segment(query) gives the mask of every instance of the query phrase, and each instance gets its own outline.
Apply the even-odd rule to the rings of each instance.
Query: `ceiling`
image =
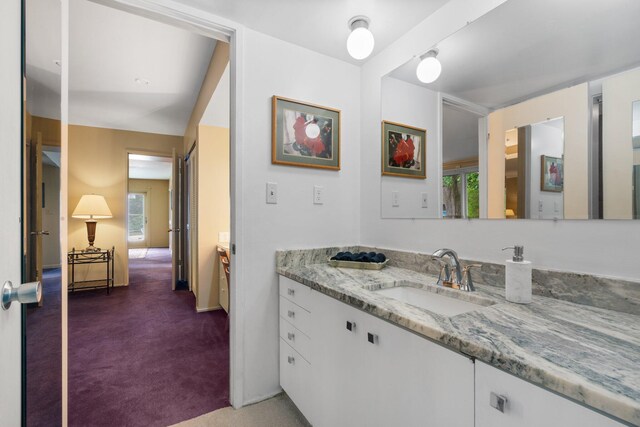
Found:
[[[172,159],[166,157],[150,156],[146,155],[130,154],[129,157],[129,179],[136,179],[168,180],[171,178],[172,170]]]
[[[214,40],[172,26],[84,0],[72,0],[70,4],[69,115],[70,123],[183,136],[215,46]]]
[[[215,46],[214,40],[171,26],[84,0],[70,0],[69,121],[74,124],[183,136]],[[60,0],[27,1],[27,48],[26,55],[28,87],[28,109],[32,115],[60,119],[60,67],[53,61],[61,59],[60,21],[51,17],[60,16]]]
[[[372,57],[426,18],[448,1],[445,0],[332,0],[315,2],[298,0],[232,0],[228,1],[196,0],[177,0],[177,2],[203,10],[239,23],[260,32],[338,59],[356,64],[363,63],[349,56],[346,49],[346,41],[349,34],[348,21],[356,15],[364,15],[371,19],[370,29],[375,39],[375,45]]]
[[[413,60],[394,71],[391,75],[402,80],[446,93],[489,108],[498,108],[562,88],[592,80],[640,65],[640,53],[637,42],[640,38],[640,0],[509,0],[458,32],[438,44],[439,53],[438,58],[442,64],[442,74],[436,82],[426,85],[419,82],[415,75],[418,59]]]

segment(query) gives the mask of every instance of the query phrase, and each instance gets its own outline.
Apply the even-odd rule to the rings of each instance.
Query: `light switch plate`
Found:
[[[422,208],[428,208],[428,193],[424,192],[422,193],[421,194],[421,204]]]
[[[320,205],[324,203],[324,187],[316,185],[313,190],[313,202],[314,204],[318,204]]]
[[[269,204],[277,204],[277,183],[269,182],[267,182],[266,189],[266,203]]]
[[[400,206],[399,199],[399,192],[397,191],[393,191],[392,194],[392,206],[394,207],[398,207]]]

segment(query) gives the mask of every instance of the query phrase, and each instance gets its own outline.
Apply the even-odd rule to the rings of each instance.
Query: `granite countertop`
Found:
[[[320,292],[435,341],[527,380],[609,414],[634,425],[640,425],[640,316],[576,304],[551,298],[534,296],[531,304],[524,305],[509,303],[504,299],[503,289],[485,285],[476,285],[476,292],[472,293],[432,286],[430,290],[441,293],[453,292],[461,297],[482,304],[477,310],[448,318],[373,292],[377,289],[395,286],[402,281],[423,284],[433,284],[437,280],[433,276],[397,267],[388,267],[379,271],[334,268],[325,263],[303,265],[277,265],[277,273],[302,283]]]

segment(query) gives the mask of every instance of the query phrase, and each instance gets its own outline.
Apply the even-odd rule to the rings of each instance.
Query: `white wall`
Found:
[[[382,81],[381,103],[382,119],[426,130],[426,180],[390,176],[381,176],[381,197],[382,217],[387,218],[437,218],[439,214],[438,203],[440,190],[439,181],[441,170],[441,164],[438,154],[438,135],[439,127],[437,126],[438,94],[426,88],[408,83],[391,77],[384,77]],[[399,206],[392,206],[392,192],[398,192]],[[427,193],[428,201],[428,208],[422,208],[422,193]],[[381,167],[379,158],[377,167],[379,171]],[[380,156],[380,149],[374,151]],[[367,165],[367,168],[374,168],[374,165]],[[382,144],[380,139],[377,144]]]
[[[377,150],[361,150],[361,244],[425,252],[430,252],[442,246],[453,247],[464,258],[503,263],[507,256],[499,250],[504,246],[516,243],[525,245],[525,255],[537,267],[599,274],[636,280],[640,275],[640,267],[637,262],[637,255],[640,251],[640,239],[629,236],[640,235],[640,221],[597,221],[477,220],[410,220],[381,218],[380,196],[379,145]],[[362,118],[361,133],[362,141],[380,141],[381,101],[380,79],[416,55],[422,54],[441,40],[501,3],[497,0],[451,0],[434,14],[364,65],[362,71]],[[625,242],[625,251],[615,250],[621,242]]]
[[[309,248],[331,245],[352,244],[359,240],[360,138],[360,71],[358,67],[340,61],[250,30],[245,30],[243,115],[248,123],[243,130],[243,173],[242,177],[243,235],[244,247],[237,247],[245,264],[242,282],[244,298],[244,402],[250,402],[279,391],[278,350],[278,283],[275,271],[275,253],[276,249]],[[335,108],[342,110],[341,151],[341,171],[334,171],[284,166],[271,164],[271,98],[273,94]],[[278,204],[266,205],[266,182],[278,183]],[[326,191],[324,205],[313,205],[312,200],[313,185],[322,185]],[[371,142],[374,151],[379,157],[379,138]],[[376,171],[380,170],[377,156]]]
[[[561,158],[563,155],[563,132],[561,128],[549,125],[548,123],[541,123],[531,126],[531,152],[529,157],[530,165],[530,176],[528,182],[530,186],[530,200],[529,204],[530,208],[530,214],[532,219],[562,219],[564,210],[563,201],[564,192],[557,192],[541,191],[541,156],[543,155]],[[562,118],[557,120],[562,122]]]

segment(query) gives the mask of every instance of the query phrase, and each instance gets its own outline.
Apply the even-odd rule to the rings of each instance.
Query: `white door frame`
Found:
[[[243,363],[244,357],[244,295],[242,286],[236,286],[243,282],[243,243],[242,168],[243,122],[242,114],[243,86],[243,62],[244,26],[229,20],[170,0],[91,0],[97,3],[183,28],[211,38],[230,43],[230,184],[231,220],[230,237],[232,250],[231,260],[230,305],[230,403],[236,408],[243,406],[245,402],[243,386],[244,368]],[[62,0],[62,44],[63,56],[62,79],[62,117],[66,119],[68,115],[68,65],[68,22],[69,0]],[[68,133],[63,130],[62,162],[66,163],[68,156]],[[66,363],[68,338],[63,331],[63,363]],[[67,420],[66,392],[63,396],[63,423]],[[66,327],[67,306],[63,298],[63,328]],[[63,375],[63,390],[66,390],[67,376],[65,368]],[[66,227],[61,228],[61,233],[66,231]],[[62,179],[66,180],[66,174]]]

